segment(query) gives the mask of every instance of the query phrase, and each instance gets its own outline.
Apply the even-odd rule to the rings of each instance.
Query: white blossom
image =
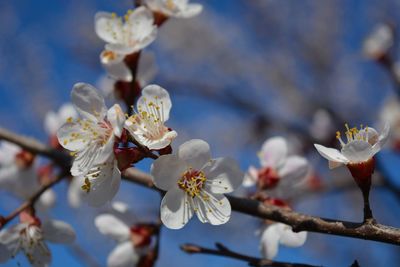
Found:
[[[95,219],[95,224],[99,231],[103,234],[110,237],[116,241],[117,245],[109,255],[107,261],[107,267],[129,267],[134,266],[138,263],[140,256],[135,248],[132,237],[132,233],[130,227],[133,223],[133,221],[128,221],[132,219],[131,214],[125,203],[117,202],[112,202],[113,213],[117,213],[122,216],[117,216],[108,213],[99,215]],[[124,220],[120,218],[123,217]]]
[[[55,136],[58,130],[65,122],[68,118],[77,119],[78,115],[74,107],[71,103],[66,103],[61,106],[57,112],[51,111],[47,112],[44,119],[44,127],[47,133],[50,137]]]
[[[87,199],[90,205],[99,206],[112,199],[118,190],[120,182],[120,173],[117,167],[113,149],[114,144],[117,138],[121,137],[125,117],[118,103],[107,111],[103,98],[94,87],[88,84],[79,83],[74,86],[71,95],[73,104],[82,118],[75,121],[70,118],[67,121],[58,131],[57,136],[60,144],[65,148],[71,151],[74,158],[70,173],[74,176],[83,178],[83,182],[82,189],[86,191]]]
[[[347,132],[346,130],[345,134],[348,142],[344,142],[339,131],[335,134],[340,143],[341,147],[340,151],[333,148],[329,148],[315,143],[315,147],[322,157],[326,158],[329,162],[329,167],[332,169],[343,165],[366,162],[379,152],[386,141],[388,137],[390,127],[387,123],[380,135],[374,128],[368,127],[362,128],[359,130],[355,127],[350,129],[346,123]]]
[[[386,54],[393,45],[394,41],[393,30],[388,24],[379,24],[374,28],[372,32],[367,38],[364,43],[363,51],[366,56],[373,59],[377,59],[382,56]]]
[[[73,242],[75,238],[75,233],[71,226],[61,221],[53,220],[49,220],[42,224],[38,221],[27,223],[29,222],[22,222],[9,228],[5,229],[0,232],[0,263],[3,263],[16,256],[19,252],[23,252],[26,256],[31,264],[36,267],[46,267],[50,265],[51,259],[51,253],[46,242],[65,244]]]
[[[250,187],[257,184],[264,189],[269,189],[280,188],[276,191],[284,191],[285,188],[290,187],[294,187],[302,182],[304,178],[305,178],[309,168],[307,160],[303,157],[291,155],[293,156],[288,155],[288,146],[286,140],[281,137],[274,137],[266,140],[263,144],[261,150],[258,155],[259,156],[261,168],[259,169],[252,166],[250,167],[248,172],[245,177],[243,184],[246,187]]]
[[[175,229],[179,229],[183,227],[195,213],[201,222],[216,225],[224,224],[229,220],[231,212],[231,207],[229,201],[223,194],[231,192],[241,184],[243,179],[243,174],[234,160],[229,158],[223,158],[211,159],[210,149],[208,144],[204,140],[193,139],[181,145],[176,154],[164,155],[155,160],[151,168],[151,173],[157,188],[168,191],[161,202],[161,220],[168,228]]]
[[[177,133],[165,126],[165,122],[169,119],[169,115],[172,104],[168,92],[158,85],[147,85],[142,91],[142,95],[138,100],[136,106],[137,110],[134,115],[127,119],[125,123],[125,127],[134,138],[140,143],[150,149],[161,149],[167,147],[177,135]]]
[[[292,227],[281,223],[275,223],[270,225],[263,231],[260,242],[260,247],[263,257],[267,259],[273,259],[278,253],[279,245],[290,247],[298,247],[302,246],[305,242],[307,237],[307,232],[302,232],[296,233],[292,231]]]
[[[143,6],[132,11],[128,11],[124,18],[119,17],[114,13],[98,12],[95,17],[95,30],[97,34],[102,40],[106,42],[105,49],[114,53],[118,57],[120,57],[140,51],[155,40],[157,32],[157,27],[153,24],[154,20],[152,12]]]
[[[188,18],[193,17],[197,15],[201,12],[203,8],[201,4],[193,3],[189,3],[189,0],[146,0],[145,3],[152,11],[164,14],[164,15],[169,17],[184,18]]]
[[[400,104],[396,97],[391,97],[385,101],[382,106],[382,108],[379,115],[380,124],[383,125],[386,123],[390,125],[391,132],[389,137],[388,138],[389,143],[392,147],[399,148],[400,146]]]

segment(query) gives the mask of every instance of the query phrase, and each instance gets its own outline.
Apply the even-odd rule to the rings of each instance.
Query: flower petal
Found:
[[[65,123],[62,127],[58,129],[57,134],[58,141],[60,145],[67,149],[71,151],[76,151],[84,149],[87,144],[86,140],[85,142],[87,136],[87,132],[83,130],[83,129],[80,124],[76,123]],[[73,139],[72,135],[74,135]]]
[[[260,162],[263,167],[267,167],[278,168],[280,164],[282,164],[285,159],[287,156],[288,149],[286,140],[284,138],[280,137],[273,137],[268,139],[267,139],[262,146],[262,147],[261,151],[259,155],[260,159]]]
[[[318,144],[314,144],[315,147],[321,156],[330,161],[339,163],[343,164],[347,164],[349,160],[336,149],[326,147]],[[332,166],[334,165],[329,165]]]
[[[84,194],[84,198],[90,206],[94,206],[98,207],[103,205],[109,201],[115,196],[118,191],[120,184],[121,178],[121,174],[117,167],[116,161],[108,161],[93,168],[92,173],[90,173],[86,176],[89,180],[90,184],[90,189],[88,193]]]
[[[95,16],[95,31],[98,36],[106,42],[109,43],[115,43],[121,40],[123,35],[122,20],[111,13],[103,12],[97,12]]]
[[[183,227],[190,219],[193,215],[193,211],[189,201],[191,201],[188,196],[184,191],[180,189],[176,185],[176,187],[170,189],[166,194],[163,199],[161,203],[161,220],[165,226],[171,229],[179,229]]]
[[[166,191],[171,189],[177,187],[177,181],[187,169],[185,162],[181,160],[175,155],[163,155],[156,159],[153,163],[151,167],[151,174],[156,186],[161,189]]]
[[[296,156],[289,156],[282,167],[278,169],[278,173],[282,179],[281,182],[285,182],[296,183],[300,182],[301,179],[305,177],[308,171],[309,166],[307,161],[304,157]]]
[[[256,185],[258,177],[258,170],[254,166],[250,166],[247,172],[244,177],[243,184],[244,187],[251,187]]]
[[[264,258],[272,260],[278,253],[280,234],[279,228],[279,224],[275,223],[267,227],[262,234],[260,242],[260,248]]]
[[[9,228],[1,230],[0,233],[0,263],[6,262],[8,260],[19,252],[20,247],[20,232],[27,226],[24,224],[18,224]]]
[[[111,124],[113,128],[114,135],[119,138],[121,137],[124,124],[125,120],[125,116],[121,108],[118,104],[116,104],[108,110],[107,114],[107,118],[108,120]]]
[[[104,68],[109,76],[116,80],[120,80],[128,82],[132,82],[132,74],[128,67],[124,61],[125,55],[118,54],[112,51],[106,50],[104,50],[100,55],[100,60]]]
[[[136,266],[139,260],[139,256],[137,252],[135,250],[133,245],[131,241],[127,241],[120,244],[116,246],[114,250],[112,251],[108,257],[107,262],[107,266],[110,267],[129,267]]]
[[[280,243],[288,247],[298,247],[302,246],[305,242],[307,238],[307,232],[304,231],[296,233],[292,231],[292,227],[289,226],[284,224],[280,224],[283,226],[281,226]]]
[[[176,13],[175,17],[182,18],[190,18],[195,16],[201,13],[203,9],[203,7],[201,4],[197,4],[193,3],[194,4],[188,4],[185,9],[177,13]]]
[[[231,211],[231,206],[228,200],[224,195],[220,194],[213,194],[205,190],[201,190],[205,197],[197,197],[193,199],[195,209],[197,216],[201,222],[205,223],[209,223],[213,225],[219,225],[224,224],[230,219]]]
[[[71,98],[74,105],[76,109],[83,118],[93,121],[101,121],[105,116],[107,112],[106,105],[105,107],[104,99],[98,91],[92,85],[84,83],[78,83],[74,85],[71,94]]]
[[[179,147],[178,152],[178,156],[180,159],[185,161],[188,166],[196,170],[200,170],[203,166],[209,162],[211,158],[210,148],[207,142],[199,139],[193,139],[184,143]]]
[[[40,197],[38,203],[37,201],[36,206],[39,210],[44,211],[45,211],[53,207],[56,201],[56,193],[51,189],[47,189]]]
[[[81,187],[84,182],[84,178],[83,176],[79,176],[77,177],[73,177],[73,178],[69,185],[68,190],[67,196],[70,206],[74,208],[78,208],[81,204],[85,192],[81,189]]]
[[[135,41],[135,50],[137,51],[142,49],[147,46],[155,40],[157,33],[157,28],[154,24],[154,20],[153,13],[148,9],[142,6],[142,7],[137,8],[130,14],[127,22],[124,26],[127,33],[129,33],[129,39]]]
[[[161,87],[157,85],[153,84],[149,85],[147,85],[142,91],[142,96],[138,99],[137,103],[138,109],[141,109],[146,110],[146,107],[150,101],[151,103],[153,100],[155,105],[160,107],[159,111],[162,115],[160,119],[163,123],[169,119],[170,108],[171,110],[172,105],[168,91]]]
[[[343,147],[341,151],[343,156],[344,156],[352,163],[357,163],[366,161],[372,157],[373,153],[371,144],[365,141],[361,140],[355,140],[348,143]]]
[[[104,214],[97,216],[95,219],[95,224],[98,229],[102,234],[110,237],[119,242],[122,242],[130,239],[130,230],[128,226],[123,222],[113,215],[109,214]]]
[[[210,192],[219,194],[224,193],[229,193],[233,191],[242,184],[244,177],[244,173],[240,169],[240,168],[235,160],[230,158],[218,158],[212,160],[208,166],[203,169],[204,172],[207,179],[207,185],[209,188]]]
[[[54,220],[51,220],[44,222],[42,226],[43,234],[44,239],[54,243],[71,243],[75,240],[76,236],[75,232],[72,227],[68,224],[62,221]]]

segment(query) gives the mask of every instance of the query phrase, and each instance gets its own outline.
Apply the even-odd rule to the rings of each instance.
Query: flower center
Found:
[[[168,9],[172,11],[176,8],[176,6],[173,0],[166,0],[166,5],[167,9]]]
[[[342,138],[341,139],[341,135],[340,131],[337,131],[336,133],[336,137],[339,141],[342,147],[351,142],[354,141],[359,140],[357,141],[362,141],[369,142],[368,127],[367,125],[364,129],[362,124],[360,127],[360,129],[357,129],[357,127],[349,128],[348,124],[346,123],[345,125],[346,129],[345,136],[346,134],[347,142],[344,142]]]
[[[116,53],[112,52],[114,51],[107,50],[105,51],[101,54],[102,58],[105,62],[109,62],[115,60],[117,57]]]
[[[258,179],[257,184],[259,188],[263,190],[267,189],[271,189],[275,187],[278,183],[280,181],[280,177],[276,171],[272,168],[268,167],[266,167],[259,170],[258,175]]]
[[[186,192],[187,194],[193,198],[199,195],[207,179],[203,171],[194,170],[190,168],[190,169],[183,173],[183,174],[179,180],[178,179],[178,184],[179,188]]]

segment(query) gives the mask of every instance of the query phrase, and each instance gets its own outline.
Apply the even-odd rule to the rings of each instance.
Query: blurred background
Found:
[[[200,15],[191,19],[171,19],[162,26],[155,42],[145,49],[154,54],[158,71],[153,82],[167,89],[171,95],[173,106],[168,126],[174,128],[179,134],[174,147],[189,139],[200,138],[210,142],[214,156],[231,156],[238,159],[244,172],[251,165],[259,166],[257,155],[261,145],[270,136],[283,135],[289,140],[293,153],[305,155],[309,159],[323,186],[317,190],[288,192],[294,210],[312,215],[352,221],[362,221],[362,198],[346,169],[328,170],[326,161],[317,154],[311,145],[315,142],[338,147],[338,143],[333,142],[336,130],[343,130],[345,123],[382,127],[382,110],[388,102],[396,98],[399,87],[393,66],[399,56],[397,36],[400,32],[400,0],[328,0],[324,1],[310,0],[297,1],[281,0],[196,0],[205,6]],[[0,4],[0,126],[47,142],[42,120],[48,111],[57,109],[69,100],[70,89],[77,82],[85,82],[100,86],[105,73],[98,61],[104,44],[94,33],[94,14],[100,10],[123,14],[133,6],[131,1],[120,0],[108,1],[102,0],[62,1],[40,0],[3,0]],[[225,226],[215,227],[193,220],[180,231],[162,229],[160,257],[156,266],[247,266],[244,262],[204,255],[188,255],[180,251],[179,245],[187,242],[209,247],[220,241],[235,251],[260,257],[258,232],[261,225],[259,220],[233,212],[232,218]],[[392,245],[313,233],[309,233],[307,242],[300,248],[281,248],[277,260],[328,266],[348,266],[356,259],[361,266],[397,266],[400,262],[400,249]],[[100,212],[87,206],[76,209],[70,208],[66,200],[66,182],[55,186],[58,201],[48,216],[70,222],[77,231],[77,245],[72,247],[50,246],[53,254],[53,266],[105,266],[107,256],[115,244],[98,232],[93,223],[93,217]],[[371,206],[379,223],[400,227],[400,175],[397,170],[399,159],[393,142],[379,157],[379,170],[374,177],[376,183],[371,194]],[[123,181],[116,199],[129,203],[139,219],[150,220],[157,217],[160,200],[157,193]],[[382,61],[382,55],[365,53],[365,39],[381,24],[390,25],[394,39],[385,56],[390,56],[393,62]],[[20,202],[4,191],[0,191],[0,214],[5,214],[17,207]],[[18,257],[3,266],[28,266],[24,257]],[[149,171],[150,160],[137,166],[145,171]]]

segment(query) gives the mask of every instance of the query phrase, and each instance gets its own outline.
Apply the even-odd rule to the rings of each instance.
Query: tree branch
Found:
[[[185,244],[180,247],[183,251],[189,254],[205,254],[226,257],[235,259],[247,262],[250,265],[248,266],[267,267],[316,267],[313,265],[294,263],[281,262],[258,258],[238,253],[233,251],[229,249],[225,246],[220,243],[216,243],[215,245],[217,249],[213,249],[207,248],[192,244]]]

